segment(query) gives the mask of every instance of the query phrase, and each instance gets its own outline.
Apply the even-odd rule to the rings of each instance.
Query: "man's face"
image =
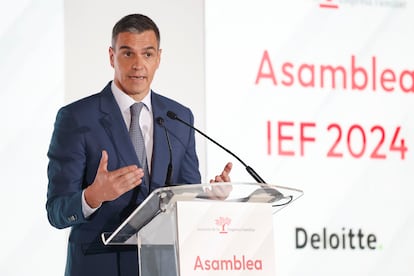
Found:
[[[118,34],[116,41],[115,49],[110,46],[109,53],[111,66],[114,68],[114,80],[116,85],[126,93],[137,101],[141,101],[146,96],[149,91],[155,72],[158,68],[160,61],[161,50],[157,48],[159,47],[154,31],[146,31],[139,34],[127,32],[123,32]]]

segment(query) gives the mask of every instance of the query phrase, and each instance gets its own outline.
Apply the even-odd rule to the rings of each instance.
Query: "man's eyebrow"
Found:
[[[152,50],[156,51],[156,48],[153,46],[150,46],[146,47],[142,49],[141,50],[141,51],[145,51]],[[125,45],[121,45],[119,48],[119,50],[126,49],[128,50],[132,50],[132,47]]]
[[[125,45],[121,45],[119,48],[119,50],[126,49],[130,49],[128,50],[133,49],[129,46]]]
[[[156,48],[152,46],[148,46],[148,47],[141,49],[145,51],[152,50],[156,51]]]

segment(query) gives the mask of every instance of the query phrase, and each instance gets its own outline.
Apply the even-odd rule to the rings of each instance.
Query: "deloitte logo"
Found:
[[[317,250],[329,250],[327,249],[336,250],[374,250],[378,249],[376,234],[371,233],[367,234],[360,228],[357,230],[343,227],[339,232],[336,232],[329,230],[325,227],[320,232],[312,233],[301,227],[297,227],[295,230],[295,245],[296,249],[302,249],[309,248]]]

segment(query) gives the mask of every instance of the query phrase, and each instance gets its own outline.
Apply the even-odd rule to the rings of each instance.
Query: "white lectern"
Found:
[[[221,276],[236,275],[258,275],[275,276],[275,260],[272,217],[275,213],[295,200],[303,194],[301,190],[260,183],[214,183],[171,186],[157,189],[112,233],[102,233],[102,238],[105,245],[125,245],[138,246],[139,268],[140,276],[186,276],[209,275]]]

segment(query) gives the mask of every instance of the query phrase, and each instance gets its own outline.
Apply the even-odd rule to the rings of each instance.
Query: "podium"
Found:
[[[212,184],[196,184],[165,187],[154,190],[113,233],[101,233],[103,243],[108,246],[115,245],[125,245],[138,246],[139,270],[141,276],[186,276],[209,275],[221,276],[228,275],[258,275],[275,276],[275,259],[273,233],[273,215],[293,202],[303,194],[300,190],[268,184],[256,183],[214,183]]]

